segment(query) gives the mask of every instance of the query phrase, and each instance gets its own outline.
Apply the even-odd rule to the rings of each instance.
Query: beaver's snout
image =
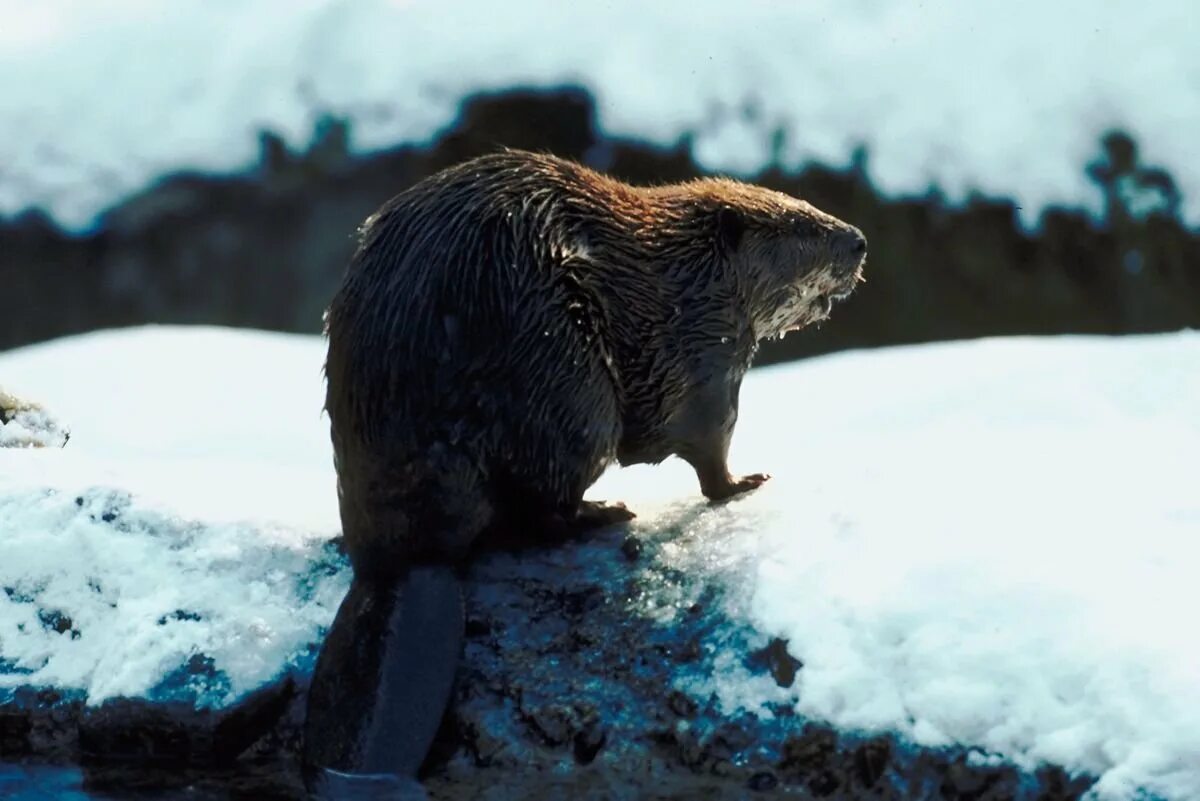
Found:
[[[867,242],[861,231],[853,227],[838,232],[833,235],[831,246],[835,269],[841,276],[851,274],[858,269],[867,253]]]

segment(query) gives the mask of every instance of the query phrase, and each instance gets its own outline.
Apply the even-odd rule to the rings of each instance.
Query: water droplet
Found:
[[[722,336],[720,339],[721,344],[728,344],[730,341],[730,337],[726,336]]]

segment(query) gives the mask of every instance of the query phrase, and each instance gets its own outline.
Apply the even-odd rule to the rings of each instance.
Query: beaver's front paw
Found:
[[[709,500],[716,503],[730,499],[738,495],[759,487],[771,478],[770,474],[756,473],[736,478],[730,477],[728,481],[717,487],[711,488],[705,493]]]

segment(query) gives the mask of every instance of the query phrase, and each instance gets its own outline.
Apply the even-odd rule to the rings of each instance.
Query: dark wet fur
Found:
[[[332,425],[344,534],[356,571],[391,572],[419,560],[461,559],[488,528],[553,513],[570,519],[587,489],[610,463],[655,463],[676,454],[697,465],[703,489],[720,490],[741,380],[761,339],[824,317],[824,299],[851,290],[862,255],[839,256],[836,236],[858,231],[798,200],[767,190],[717,178],[651,189],[634,188],[558,158],[509,150],[461,164],[431,177],[391,200],[362,226],[360,247],[328,312],[327,407]]]
[[[703,493],[716,501],[758,486],[767,476],[732,477],[726,460],[741,382],[760,340],[823,319],[860,278],[866,244],[858,230],[789,196],[728,180],[712,179],[652,188],[634,188],[568,161],[506,150],[444,170],[395,197],[363,224],[359,247],[328,313],[327,393],[344,536],[357,578],[325,645],[310,698],[310,764],[361,773],[415,773],[412,752],[423,750],[424,737],[394,724],[387,737],[371,726],[377,710],[404,708],[386,682],[356,683],[352,675],[407,675],[439,692],[454,666],[441,642],[416,639],[392,604],[407,594],[414,565],[460,563],[476,548],[521,530],[548,544],[559,540],[576,523],[622,520],[627,512],[581,504],[585,491],[611,463],[655,463],[676,454],[694,465]],[[442,604],[421,619],[446,620],[445,643],[461,638],[461,612],[444,592],[420,602]],[[424,732],[437,724],[429,710],[415,710],[412,731]],[[375,757],[392,742],[395,760]]]

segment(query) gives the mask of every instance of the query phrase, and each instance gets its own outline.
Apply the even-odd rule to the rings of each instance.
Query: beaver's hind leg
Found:
[[[635,515],[620,502],[584,501],[584,494],[615,460],[622,427],[621,408],[602,344],[586,336],[566,317],[535,325],[532,340],[518,342],[530,356],[519,363],[502,386],[492,386],[500,399],[493,405],[504,413],[494,430],[489,471],[492,500],[505,529],[521,528],[534,543],[544,546],[595,528],[629,521]]]

